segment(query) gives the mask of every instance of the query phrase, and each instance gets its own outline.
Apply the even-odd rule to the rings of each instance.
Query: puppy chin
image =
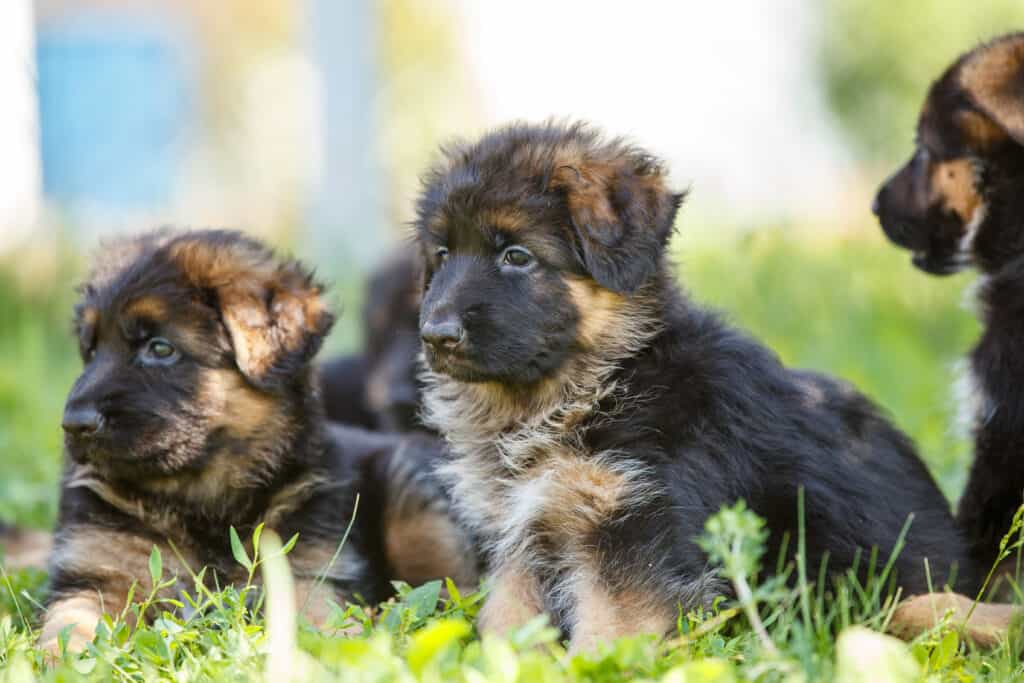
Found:
[[[926,273],[938,276],[949,276],[959,272],[970,265],[968,261],[955,254],[936,254],[929,252],[922,251],[914,253],[911,260],[914,266]]]

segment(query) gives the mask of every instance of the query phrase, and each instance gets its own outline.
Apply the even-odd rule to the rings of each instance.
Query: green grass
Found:
[[[734,509],[708,538],[732,539],[716,557],[735,584],[738,576],[752,589],[751,604],[721,604],[713,613],[681,615],[677,636],[662,643],[643,637],[612,643],[600,654],[568,659],[551,629],[533,622],[505,640],[477,639],[471,629],[481,595],[448,594],[435,609],[439,584],[403,590],[401,598],[381,608],[337,608],[333,626],[363,624],[364,634],[351,638],[300,627],[297,645],[291,642],[293,613],[271,608],[266,622],[247,611],[254,591],[270,604],[287,605],[287,580],[268,567],[266,596],[254,585],[212,594],[196,589],[189,617],[167,612],[151,627],[134,631],[113,620],[105,626],[96,646],[80,660],[68,659],[45,675],[51,680],[248,680],[260,678],[266,666],[276,683],[279,665],[306,680],[381,681],[588,681],[879,680],[882,671],[899,680],[1014,680],[1023,675],[1013,643],[983,654],[960,641],[952,624],[908,646],[881,636],[890,610],[880,581],[861,586],[850,579],[829,586],[818,580],[817,568],[788,567],[799,578],[796,590],[776,581],[757,581],[758,537],[755,521]],[[951,500],[960,492],[969,459],[966,444],[952,433],[951,365],[968,349],[979,327],[961,303],[969,275],[940,281],[913,271],[904,255],[875,238],[808,238],[808,232],[773,230],[709,241],[681,237],[676,252],[687,287],[695,299],[718,307],[778,351],[787,363],[832,372],[852,381],[881,404],[920,445],[926,460]],[[44,526],[53,519],[59,461],[59,419],[64,395],[77,373],[78,360],[68,332],[74,265],[60,276],[25,286],[0,269],[0,519]],[[38,573],[0,577],[0,682],[31,680],[43,670],[41,655],[32,645],[32,622],[44,589]],[[337,296],[347,311],[331,349],[353,344],[357,289],[345,287]],[[873,667],[867,678],[856,678],[854,666],[866,663]],[[760,635],[750,628],[750,610],[765,626]]]

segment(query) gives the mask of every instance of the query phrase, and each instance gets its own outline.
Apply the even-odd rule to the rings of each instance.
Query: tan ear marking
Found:
[[[996,41],[978,50],[966,60],[959,74],[959,83],[982,110],[998,125],[1017,141],[1024,144],[1024,34],[1016,34]]]
[[[202,232],[180,237],[170,245],[170,257],[195,286],[215,290],[225,326],[231,338],[237,365],[249,379],[260,382],[285,363],[288,371],[294,371],[318,349],[320,341],[334,322],[321,296],[322,288],[298,262],[275,258],[269,249],[238,234],[222,233],[212,236]]]

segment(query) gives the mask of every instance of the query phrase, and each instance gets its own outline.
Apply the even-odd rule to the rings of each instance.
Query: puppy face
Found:
[[[919,120],[916,149],[911,159],[881,186],[873,207],[887,236],[895,243],[913,252],[913,264],[927,272],[940,275],[949,274],[973,264],[990,271],[1024,250],[1024,238],[1006,203],[1016,201],[1024,171],[1024,33],[1004,37],[964,55],[931,87]]]
[[[556,374],[571,354],[598,343],[598,328],[611,310],[642,289],[657,272],[681,197],[667,190],[659,162],[619,140],[607,142],[586,126],[549,124],[540,126],[516,125],[495,131],[474,144],[446,149],[444,162],[427,174],[418,204],[417,232],[426,266],[420,329],[428,362],[433,370],[466,382],[496,381],[508,386],[529,385]]]
[[[259,451],[294,419],[288,411],[299,403],[308,379],[307,365],[333,322],[320,301],[320,288],[297,263],[277,261],[268,249],[234,232],[156,233],[108,247],[82,290],[82,299],[76,307],[75,322],[84,368],[68,395],[63,421],[67,453],[73,460],[91,465],[109,477],[131,479],[199,472],[225,454],[238,456],[232,467],[243,471],[246,457]]]

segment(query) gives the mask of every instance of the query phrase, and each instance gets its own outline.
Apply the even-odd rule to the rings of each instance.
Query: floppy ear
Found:
[[[1024,146],[1024,34],[1016,34],[997,40],[981,49],[966,61],[960,75],[961,84],[977,106],[1014,140]]]
[[[191,282],[197,286],[214,292],[223,323],[229,335],[238,368],[253,385],[268,391],[282,386],[307,366],[318,351],[334,320],[322,298],[323,288],[298,261],[277,259],[266,247],[237,233],[220,232],[199,236],[187,236],[171,244],[171,254]]]
[[[684,195],[669,190],[659,165],[650,157],[637,153],[619,155],[611,160],[590,161],[586,160],[558,165],[552,172],[549,188],[564,193],[583,265],[594,280],[607,289],[624,294],[633,293],[657,271],[663,251],[672,231],[673,222]]]

